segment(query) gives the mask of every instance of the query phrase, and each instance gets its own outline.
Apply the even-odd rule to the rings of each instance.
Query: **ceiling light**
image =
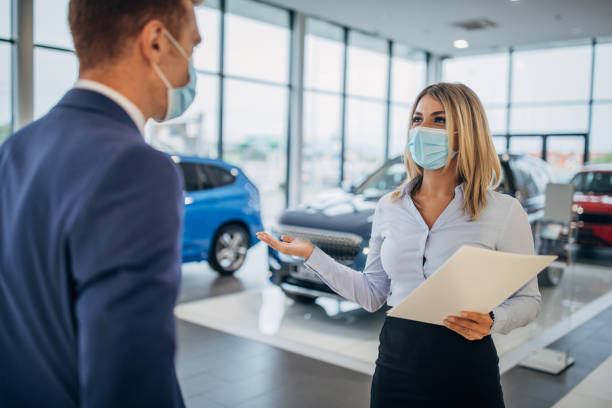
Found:
[[[453,47],[461,49],[469,47],[469,45],[468,41],[464,40],[456,40],[453,43]]]

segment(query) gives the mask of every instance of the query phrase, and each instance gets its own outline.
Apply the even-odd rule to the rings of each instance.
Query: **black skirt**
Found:
[[[478,341],[469,341],[446,327],[391,317],[387,317],[380,335],[379,355],[377,361],[371,389],[371,408],[420,407],[458,407],[462,406],[496,408],[505,406],[500,381],[497,352],[490,335]]]

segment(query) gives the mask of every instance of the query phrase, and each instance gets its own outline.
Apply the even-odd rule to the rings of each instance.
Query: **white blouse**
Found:
[[[363,273],[352,269],[335,261],[317,247],[305,264],[319,276],[329,287],[342,296],[359,304],[369,311],[378,310],[386,301],[389,306],[397,305],[435,271],[463,245],[467,245],[508,252],[527,254],[534,254],[533,237],[527,215],[518,201],[513,197],[490,190],[487,194],[487,204],[477,220],[471,222],[468,215],[462,214],[463,202],[463,185],[455,187],[455,196],[430,229],[415,206],[409,193],[416,183],[416,178],[407,186],[406,193],[399,200],[392,202],[390,193],[380,199],[375,210],[367,260]],[[536,277],[494,310],[495,319],[492,332],[507,333],[516,328],[525,326],[536,318],[540,310],[541,298]]]

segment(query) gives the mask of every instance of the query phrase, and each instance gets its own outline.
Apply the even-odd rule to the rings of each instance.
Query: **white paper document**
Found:
[[[556,256],[540,255],[523,255],[467,246],[463,246],[430,277],[400,303],[387,312],[389,316],[442,325],[444,319],[451,315],[458,316],[463,311],[470,311],[482,313],[488,313],[517,291],[557,258]]]

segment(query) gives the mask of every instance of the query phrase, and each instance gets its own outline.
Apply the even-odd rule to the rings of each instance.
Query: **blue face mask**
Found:
[[[183,87],[175,88],[171,85],[167,78],[161,71],[158,65],[154,63],[153,68],[167,88],[167,93],[168,97],[166,114],[163,120],[169,120],[178,117],[184,113],[192,103],[195,98],[196,91],[197,77],[192,61],[182,47],[170,33],[164,29],[164,33],[177,50],[183,55],[188,62],[189,66],[189,83]]]
[[[449,148],[447,131],[444,129],[438,129],[419,126],[411,129],[409,133],[409,139],[408,148],[415,162],[424,169],[431,170],[436,170],[445,166],[447,161]],[[456,152],[452,152],[451,159],[455,156]]]

